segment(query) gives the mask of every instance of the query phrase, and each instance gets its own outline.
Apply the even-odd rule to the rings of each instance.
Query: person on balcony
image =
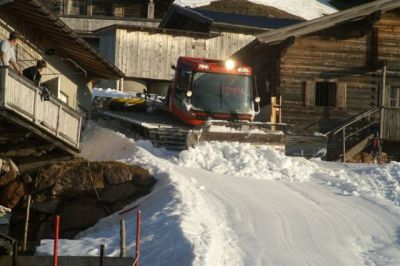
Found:
[[[21,37],[20,33],[16,32],[11,32],[8,40],[4,40],[0,41],[0,65],[4,66],[8,66],[10,63],[17,73],[21,75],[22,73],[19,66],[16,61],[15,50],[16,45],[17,45],[21,38]]]
[[[46,69],[47,65],[46,61],[42,60],[38,60],[36,66],[34,66],[27,68],[24,70],[23,71],[23,75],[32,81],[36,86],[40,86],[40,83],[42,75],[41,75],[45,67]]]
[[[38,60],[36,66],[33,66],[23,70],[23,75],[27,78],[31,80],[36,86],[40,87],[41,91],[41,99],[45,101],[49,101],[50,99],[50,93],[47,87],[43,86],[40,86],[41,79],[43,70],[47,67],[47,65],[46,61],[42,60]]]

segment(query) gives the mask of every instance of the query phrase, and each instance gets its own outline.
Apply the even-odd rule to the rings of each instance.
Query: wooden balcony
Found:
[[[28,80],[5,67],[0,67],[0,107],[1,117],[5,118],[13,123],[30,131],[70,154],[79,153],[79,146],[82,116],[75,110],[56,99],[50,98],[49,102],[41,100],[41,90],[35,86]]]

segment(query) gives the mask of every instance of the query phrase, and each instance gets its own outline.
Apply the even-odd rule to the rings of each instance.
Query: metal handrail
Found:
[[[382,108],[383,107],[379,107],[377,108],[371,109],[353,118],[349,121],[343,125],[340,126],[326,133],[326,135],[330,135],[334,136],[335,135],[344,129],[353,124],[357,122],[366,117],[370,116],[375,113],[379,112]]]

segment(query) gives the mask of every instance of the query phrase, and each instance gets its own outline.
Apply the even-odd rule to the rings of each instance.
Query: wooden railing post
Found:
[[[381,109],[380,116],[380,137],[383,135],[385,135],[384,128],[384,115],[385,111],[384,109],[385,105],[386,91],[386,83],[387,67],[385,64],[382,69],[381,86],[381,101],[380,105]]]
[[[0,104],[4,106],[6,105],[6,93],[5,95],[6,87],[6,81],[8,77],[8,68],[3,66],[4,67],[0,67]]]

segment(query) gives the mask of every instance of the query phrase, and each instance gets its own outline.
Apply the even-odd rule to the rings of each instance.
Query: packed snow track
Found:
[[[203,143],[195,148],[179,153],[155,148],[148,142],[136,142],[119,133],[90,124],[85,132],[82,144],[82,155],[93,160],[119,160],[126,163],[145,165],[159,181],[151,193],[125,208],[138,204],[143,212],[143,217],[141,265],[349,265],[400,265],[400,163],[394,162],[384,166],[339,164],[301,158],[286,157],[282,152],[265,147],[255,147],[247,144],[231,143]],[[119,215],[115,214],[100,221],[93,227],[79,234],[75,240],[63,240],[60,244],[60,255],[98,255],[99,244],[106,244],[106,255],[119,256]],[[135,218],[132,214],[126,216],[128,243],[128,254],[134,254]],[[37,254],[52,254],[52,241],[46,239],[38,249]]]

